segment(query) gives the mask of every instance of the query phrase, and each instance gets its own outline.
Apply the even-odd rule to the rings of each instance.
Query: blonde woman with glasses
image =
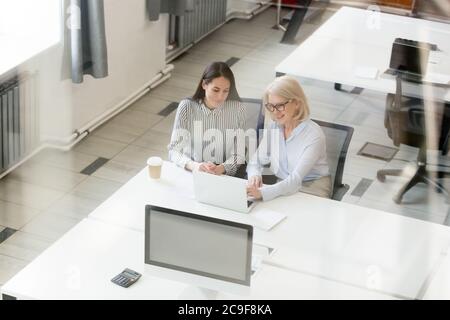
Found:
[[[261,142],[256,153],[251,159],[247,167],[248,181],[247,193],[250,197],[267,201],[283,195],[290,195],[300,191],[326,198],[331,198],[331,180],[327,161],[325,136],[319,125],[310,119],[310,109],[304,92],[297,80],[287,75],[276,79],[268,86],[264,94],[263,101],[265,107],[270,115],[272,121]],[[270,164],[271,171],[277,178],[277,183],[270,185],[263,185],[263,167]]]

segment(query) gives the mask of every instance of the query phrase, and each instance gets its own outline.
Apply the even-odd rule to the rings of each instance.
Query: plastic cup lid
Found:
[[[149,165],[156,166],[162,165],[163,161],[160,157],[150,157],[147,161],[148,166]]]

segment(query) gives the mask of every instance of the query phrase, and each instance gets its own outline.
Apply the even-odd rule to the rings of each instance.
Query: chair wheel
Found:
[[[377,173],[377,180],[381,182],[385,182],[385,178],[387,177],[383,174]]]

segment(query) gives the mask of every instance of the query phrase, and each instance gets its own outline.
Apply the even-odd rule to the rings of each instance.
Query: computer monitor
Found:
[[[253,226],[194,214],[161,207],[148,205],[145,209],[145,270],[153,276],[158,276],[184,282],[190,285],[220,292],[228,292],[234,294],[246,294],[251,282],[251,272],[253,233]]]
[[[429,49],[425,47],[421,46],[410,45],[402,43],[395,41],[392,46],[390,65],[390,69],[395,70],[401,71],[408,72],[420,75],[424,75],[426,73],[426,69],[428,61],[429,53]]]

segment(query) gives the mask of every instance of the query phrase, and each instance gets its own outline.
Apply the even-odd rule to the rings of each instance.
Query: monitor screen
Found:
[[[145,229],[145,263],[156,266],[191,273],[198,275],[249,286],[250,285],[253,229],[251,225],[237,223],[154,206],[146,206]]]
[[[428,62],[429,50],[425,48],[416,46],[408,45],[403,44],[394,42],[392,48],[391,58],[390,63],[390,68],[396,70],[405,71],[422,75],[426,73],[426,67]]]

